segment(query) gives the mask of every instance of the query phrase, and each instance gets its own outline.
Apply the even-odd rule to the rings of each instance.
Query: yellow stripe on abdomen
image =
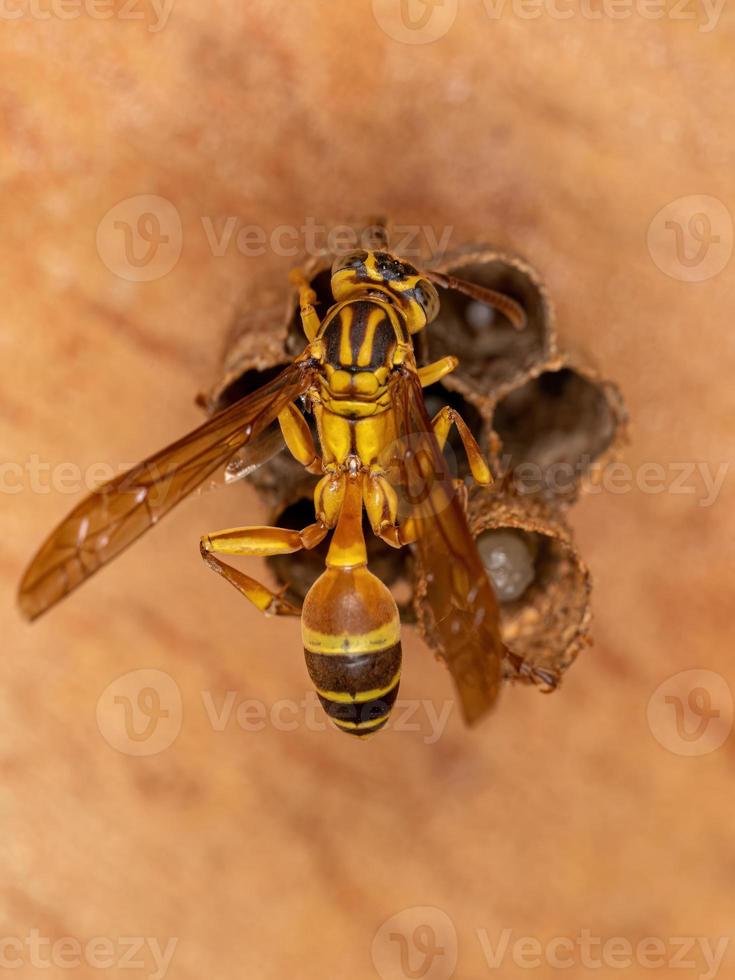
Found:
[[[354,694],[342,691],[327,691],[316,688],[317,694],[322,698],[335,702],[350,704],[359,704],[374,700],[378,700],[387,695],[399,684],[401,672],[399,669],[389,683],[385,686],[381,688],[375,688],[357,692]]]
[[[322,706],[329,717],[340,729],[354,735],[364,735],[376,731],[387,722],[398,694],[401,671],[401,647],[398,643],[386,649],[362,654],[321,654],[305,650],[306,664]]]
[[[341,633],[337,634],[327,633],[311,628],[306,623],[302,623],[302,638],[304,647],[311,652],[330,655],[357,654],[374,652],[392,646],[400,641],[400,620],[396,618],[368,632],[357,634]]]

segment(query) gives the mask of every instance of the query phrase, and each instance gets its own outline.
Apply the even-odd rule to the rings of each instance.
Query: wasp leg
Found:
[[[417,536],[417,532],[412,519],[408,518],[402,525],[385,525],[380,530],[375,532],[378,537],[390,546],[395,548],[399,548],[415,543]]]
[[[556,689],[561,679],[560,673],[555,669],[534,666],[519,655],[505,648],[505,659],[512,669],[514,674],[513,679],[520,680],[539,686],[543,685],[544,693],[549,693]]]
[[[295,404],[291,403],[277,416],[287,448],[296,460],[310,473],[321,473],[323,469],[321,459],[317,452],[312,435],[306,420]]]
[[[456,426],[465,451],[473,478],[479,484],[485,486],[490,485],[493,481],[489,467],[483,457],[477,442],[464,421],[457,411],[449,406],[445,406],[436,415],[432,421],[432,427],[440,449],[444,449],[452,424]]]
[[[300,531],[274,527],[247,527],[228,529],[204,536],[200,539],[200,551],[203,559],[211,569],[223,577],[266,615],[300,615],[300,609],[292,604],[279,593],[273,591],[237,569],[219,560],[213,553],[233,555],[268,556],[293,553],[304,548],[311,549],[321,542],[329,529],[324,522],[318,521]]]
[[[446,357],[418,369],[419,380],[422,387],[427,387],[435,383],[457,368],[459,361],[455,356],[446,356]]]
[[[461,508],[465,515],[467,516],[469,499],[469,488],[466,482],[462,479],[456,479],[452,482],[454,483],[455,493]]]
[[[314,306],[317,297],[315,292],[311,287],[303,271],[299,268],[295,268],[290,273],[289,280],[298,290],[299,295],[300,313],[303,328],[309,342],[314,342],[320,326],[320,320]]]
[[[395,490],[382,469],[374,467],[365,475],[363,485],[363,502],[374,534],[392,547],[399,548],[412,543],[416,540],[416,533],[412,519],[408,518],[403,524],[398,525],[398,498]]]

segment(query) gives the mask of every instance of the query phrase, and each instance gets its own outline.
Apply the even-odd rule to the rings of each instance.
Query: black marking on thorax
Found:
[[[390,362],[390,355],[396,345],[396,332],[388,314],[383,307],[369,300],[356,300],[341,307],[328,324],[323,334],[326,350],[326,362],[336,368],[351,371],[370,371]]]

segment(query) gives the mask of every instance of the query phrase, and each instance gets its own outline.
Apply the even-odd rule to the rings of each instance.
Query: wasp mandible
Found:
[[[255,467],[272,455],[274,428],[298,463],[321,477],[314,491],[315,522],[299,531],[276,527],[248,526],[213,532],[200,539],[203,560],[265,614],[300,616],[307,668],[325,711],[340,730],[362,738],[384,727],[398,693],[401,666],[400,617],[392,592],[368,568],[362,520],[364,510],[373,533],[394,549],[413,545],[425,574],[426,598],[435,619],[441,652],[453,676],[466,722],[473,723],[495,702],[504,660],[518,677],[554,687],[556,675],[532,666],[502,646],[497,602],[465,517],[463,482],[452,480],[442,452],[452,427],[456,426],[475,482],[490,485],[492,476],[475,439],[459,413],[446,405],[430,420],[421,391],[456,369],[458,359],[450,355],[417,367],[412,338],[439,314],[438,286],[457,290],[499,309],[517,328],[524,325],[524,311],[509,297],[436,271],[422,272],[387,251],[360,249],[335,259],[330,279],[334,303],[321,320],[315,307],[316,295],[300,270],[290,276],[299,293],[301,321],[307,342],[304,351],[272,381],[218,414],[185,437],[93,492],[68,515],[40,548],[21,581],[19,600],[24,615],[33,620],[117,555],[222,466]],[[332,531],[324,572],[310,589],[301,608],[217,556],[274,556],[316,547]],[[314,415],[316,441],[299,404]]]

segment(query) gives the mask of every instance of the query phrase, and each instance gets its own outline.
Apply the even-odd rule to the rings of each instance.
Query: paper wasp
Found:
[[[266,614],[300,615],[307,668],[326,712],[339,729],[362,738],[385,725],[398,692],[401,664],[399,611],[390,590],[368,569],[362,522],[363,509],[374,534],[394,548],[413,545],[424,574],[426,594],[442,656],[452,673],[466,722],[473,723],[490,708],[499,690],[503,660],[516,676],[554,687],[556,676],[533,667],[505,649],[500,638],[498,605],[466,520],[463,503],[464,486],[451,478],[442,452],[452,426],[456,426],[475,482],[488,486],[492,476],[473,435],[455,409],[444,407],[430,420],[421,391],[454,370],[458,362],[452,355],[417,368],[412,338],[440,312],[437,285],[465,293],[500,310],[518,328],[524,325],[524,311],[509,297],[438,272],[422,272],[386,251],[361,249],[335,259],[331,276],[332,305],[321,320],[315,307],[316,295],[301,271],[293,272],[307,346],[275,379],[218,414],[185,437],[93,492],[67,516],[38,551],[21,581],[19,598],[22,612],[33,620],[116,556],[222,466],[255,467],[272,455],[274,431],[299,463],[321,477],[314,492],[315,522],[299,531],[272,527],[239,527],[205,535],[199,543],[203,560]],[[325,569],[306,596],[302,609],[216,556],[220,555],[272,556],[315,547],[332,531]],[[299,403],[314,416],[318,446]]]

